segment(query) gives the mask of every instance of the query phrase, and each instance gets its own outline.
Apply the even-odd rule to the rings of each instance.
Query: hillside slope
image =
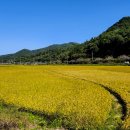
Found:
[[[0,62],[3,63],[12,63],[27,62],[31,63],[33,62],[48,63],[86,63],[86,60],[83,62],[84,60],[85,59],[94,57],[92,58],[94,58],[98,57],[103,58],[110,56],[112,56],[116,58],[119,56],[124,55],[130,56],[130,17],[124,17],[97,37],[93,38],[92,39],[81,44],[72,42],[68,43],[60,44],[62,45],[56,44],[52,45],[45,48],[43,48],[35,50],[30,50],[24,49],[17,52],[16,53],[2,56],[0,56]]]
[[[33,50],[23,49],[13,54],[4,55],[0,56],[0,62],[7,63],[12,63],[16,62],[14,63],[25,62],[29,62],[31,63],[35,61],[36,62],[44,62],[49,63],[47,62],[51,63],[49,62],[53,61],[51,62],[58,61],[58,59],[67,55],[69,54],[72,49],[73,48],[78,45],[79,45],[79,43],[69,42],[71,43],[57,44],[51,45],[47,47],[39,49]]]
[[[109,28],[104,32],[102,34],[95,38],[92,38],[90,41],[86,42],[85,41],[86,47],[86,52],[87,54],[91,54],[92,50],[94,52],[96,57],[115,56],[113,57],[116,57],[122,55],[130,55],[130,17],[124,17],[112,26]]]

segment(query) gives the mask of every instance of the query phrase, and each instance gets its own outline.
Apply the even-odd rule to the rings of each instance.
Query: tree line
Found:
[[[14,54],[2,56],[0,56],[0,63],[13,63],[18,64],[22,63],[31,64],[35,63],[48,64],[77,64],[96,63],[100,63],[113,62],[117,63],[124,62],[129,62],[130,60],[130,17],[125,17],[120,20],[120,21],[116,23],[111,27],[107,29],[107,30],[97,37],[92,38],[88,41],[86,41],[83,43],[78,43],[72,42],[59,45],[53,45],[46,48],[44,48],[37,50],[29,51],[31,50],[24,49]]]

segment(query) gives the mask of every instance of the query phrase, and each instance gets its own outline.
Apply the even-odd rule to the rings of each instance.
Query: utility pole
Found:
[[[68,53],[67,55],[67,65],[68,63]]]
[[[49,56],[50,58],[50,65],[51,63],[51,56]]]
[[[15,64],[15,57],[13,63]]]
[[[2,65],[3,63],[3,57],[2,59]]]
[[[94,58],[93,55],[93,49],[92,51],[92,62]]]
[[[35,58],[33,56],[33,64],[35,64]]]
[[[20,58],[20,66],[21,64],[21,56]]]
[[[50,63],[51,65],[51,57],[49,49],[48,51]]]

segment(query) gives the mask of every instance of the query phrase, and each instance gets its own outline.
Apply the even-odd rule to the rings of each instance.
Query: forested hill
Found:
[[[63,60],[67,59],[69,54],[74,47],[79,45],[79,43],[69,42],[71,43],[57,44],[51,45],[47,47],[39,49],[33,50],[23,49],[13,54],[4,55],[0,56],[0,62],[3,63],[28,63],[26,62],[31,63],[37,62],[46,63],[61,63],[61,61],[59,60],[63,59]]]
[[[90,60],[94,61],[95,60],[103,58],[110,57],[110,56],[115,58],[122,57],[122,55],[127,55],[123,57],[126,59],[129,60],[130,52],[130,17],[124,17],[97,37],[93,38],[90,40],[80,44],[72,42],[59,45],[60,44],[55,44],[45,48],[34,50],[30,50],[24,49],[15,53],[16,54],[12,54],[1,56],[0,57],[0,62],[3,63],[48,63],[86,63],[90,62]]]
[[[96,57],[102,57],[111,56],[116,57],[122,55],[130,55],[130,17],[124,17],[116,23],[106,31],[102,33],[102,34],[95,38],[93,38],[89,41],[85,43],[86,45],[86,53],[89,54],[93,51],[94,52]]]

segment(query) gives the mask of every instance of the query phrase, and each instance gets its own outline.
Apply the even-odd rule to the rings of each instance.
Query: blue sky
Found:
[[[57,44],[69,42],[79,42],[81,43],[93,37],[97,36],[108,28],[121,18],[125,16],[130,16],[130,0],[0,0],[0,55],[10,53],[12,53],[24,48],[31,49],[41,48],[53,44]]]

